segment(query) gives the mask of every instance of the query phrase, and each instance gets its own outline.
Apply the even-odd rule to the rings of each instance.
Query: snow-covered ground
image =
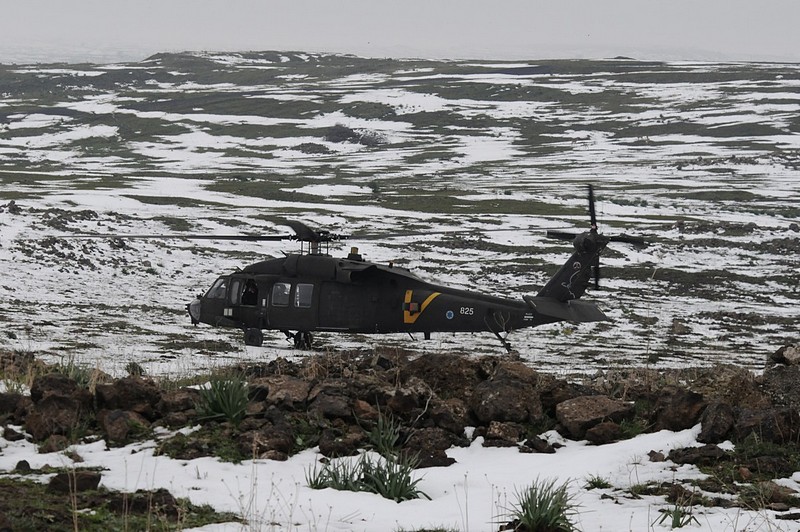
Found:
[[[388,61],[285,53],[160,55],[138,64],[0,67],[0,297],[0,348],[33,352],[46,359],[70,359],[120,376],[132,360],[154,375],[184,376],[236,361],[299,357],[278,332],[260,348],[244,346],[239,332],[191,326],[184,306],[220,274],[293,248],[293,244],[130,239],[54,240],[49,237],[74,234],[286,233],[279,220],[290,219],[352,235],[335,254],[355,244],[369,261],[399,263],[440,282],[509,297],[536,292],[570,254],[570,245],[543,237],[548,228],[587,228],[586,184],[595,183],[601,231],[642,235],[652,243],[646,250],[616,244],[603,260],[603,291],[591,292],[614,323],[546,327],[512,333],[510,342],[537,369],[565,373],[629,366],[674,367],[730,362],[760,369],[765,356],[797,337],[800,219],[800,66],[776,64],[638,63],[624,60],[511,63]],[[152,456],[153,443],[105,451],[102,442],[75,447],[87,466],[103,466],[103,486],[120,489],[168,487],[175,494],[247,515],[261,529],[338,530],[385,530],[440,526],[461,530],[492,530],[517,490],[538,477],[568,482],[580,505],[579,524],[583,530],[657,530],[662,498],[628,499],[624,493],[581,489],[585,476],[598,474],[620,489],[648,481],[695,479],[697,470],[647,462],[647,452],[693,443],[694,432],[650,434],[600,448],[570,441],[554,455],[523,455],[507,449],[452,449],[458,465],[423,472],[422,489],[434,499],[395,504],[371,495],[308,490],[303,472],[317,457],[309,450],[283,463],[264,461],[233,465],[206,459],[184,462]],[[460,334],[413,340],[404,335],[354,337],[319,335],[321,349],[396,345],[411,349],[501,353],[493,336]],[[702,530],[784,530],[766,513],[715,509],[696,514]],[[0,469],[8,470],[23,455],[32,464],[70,465],[64,455],[37,455],[28,443],[1,441]],[[325,138],[337,124],[368,135],[375,146]]]
[[[553,454],[522,454],[515,448],[484,448],[480,436],[467,448],[453,448],[447,453],[458,462],[450,466],[418,470],[414,478],[421,477],[418,488],[430,497],[397,503],[374,494],[310,489],[304,480],[321,456],[310,449],[282,462],[252,459],[236,465],[211,458],[176,460],[162,455],[154,456],[156,442],[107,449],[103,441],[70,447],[84,461],[76,463],[62,453],[37,454],[34,445],[24,441],[10,443],[0,439],[0,471],[12,471],[19,460],[26,459],[35,470],[47,465],[55,467],[101,468],[101,487],[128,492],[166,488],[175,496],[245,517],[248,525],[232,523],[206,526],[194,530],[213,531],[263,530],[322,531],[374,531],[440,529],[473,532],[493,531],[510,520],[510,510],[518,503],[517,494],[537,480],[556,480],[558,485],[566,483],[577,507],[573,522],[583,531],[668,530],[670,520],[662,521],[662,510],[673,510],[677,505],[665,503],[663,496],[632,496],[630,489],[650,483],[679,483],[691,490],[691,481],[706,477],[693,466],[650,461],[647,455],[651,450],[668,454],[670,449],[695,445],[700,426],[676,433],[666,431],[641,435],[626,441],[600,446],[565,440],[553,431],[543,435],[551,441],[566,445]],[[796,523],[776,521],[774,511],[693,507],[691,511],[695,519],[686,529],[714,532],[771,531],[796,531]],[[800,472],[778,483],[800,492]],[[606,480],[613,488],[587,489],[587,481],[592,477]],[[41,475],[42,482],[53,475]]]

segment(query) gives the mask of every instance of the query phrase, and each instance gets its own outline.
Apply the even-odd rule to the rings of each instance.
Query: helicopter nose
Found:
[[[187,309],[193,325],[197,325],[200,321],[201,313],[201,306],[202,304],[200,299],[196,298],[190,303],[186,305]]]

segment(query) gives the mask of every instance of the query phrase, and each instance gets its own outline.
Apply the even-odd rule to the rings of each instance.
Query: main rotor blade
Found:
[[[608,237],[610,241],[615,242],[626,243],[641,247],[647,247],[647,242],[643,238],[629,235],[621,234],[623,235],[616,235]]]
[[[576,233],[569,232],[557,230],[546,230],[546,237],[551,238],[563,240],[573,241],[579,235]]]
[[[597,229],[597,224],[594,198],[593,185],[589,184],[588,189],[589,209],[591,229]]]
[[[223,240],[246,241],[278,241],[295,239],[296,235],[226,235],[204,234],[189,234],[185,235],[177,234],[170,235],[156,234],[149,235],[145,234],[76,234],[72,235],[57,235],[53,238],[64,239],[137,239],[162,240]]]

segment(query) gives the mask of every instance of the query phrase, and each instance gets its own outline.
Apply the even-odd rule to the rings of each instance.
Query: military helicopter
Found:
[[[368,333],[422,333],[427,340],[433,332],[489,332],[495,335],[507,351],[513,350],[506,337],[513,330],[561,321],[578,322],[609,320],[593,301],[580,300],[593,276],[597,285],[599,277],[599,256],[611,241],[643,245],[642,239],[625,235],[606,236],[598,232],[594,204],[593,188],[589,186],[590,229],[580,234],[548,230],[547,237],[572,240],[575,250],[566,262],[535,296],[523,295],[519,300],[502,298],[425,281],[410,271],[392,263],[380,264],[365,261],[354,246],[344,258],[335,258],[328,253],[330,242],[344,240],[345,236],[313,229],[298,221],[284,222],[295,231],[293,235],[221,237],[203,234],[196,238],[254,240],[295,240],[300,242],[300,252],[262,261],[220,276],[207,291],[186,305],[192,323],[242,329],[246,346],[262,346],[264,329],[282,331],[297,349],[310,349],[315,332]]]

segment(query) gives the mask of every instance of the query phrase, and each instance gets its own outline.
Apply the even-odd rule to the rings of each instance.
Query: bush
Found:
[[[200,400],[197,406],[198,417],[202,420],[224,419],[238,426],[245,415],[248,401],[248,386],[246,381],[237,377],[219,378],[210,381],[208,387],[200,389]]]
[[[568,493],[566,484],[556,487],[554,480],[544,481],[537,479],[532,485],[522,491],[516,493],[517,502],[509,511],[510,516],[513,520],[514,530],[525,531],[571,532],[577,530],[570,518],[576,513],[576,506],[572,501],[573,497]]]

